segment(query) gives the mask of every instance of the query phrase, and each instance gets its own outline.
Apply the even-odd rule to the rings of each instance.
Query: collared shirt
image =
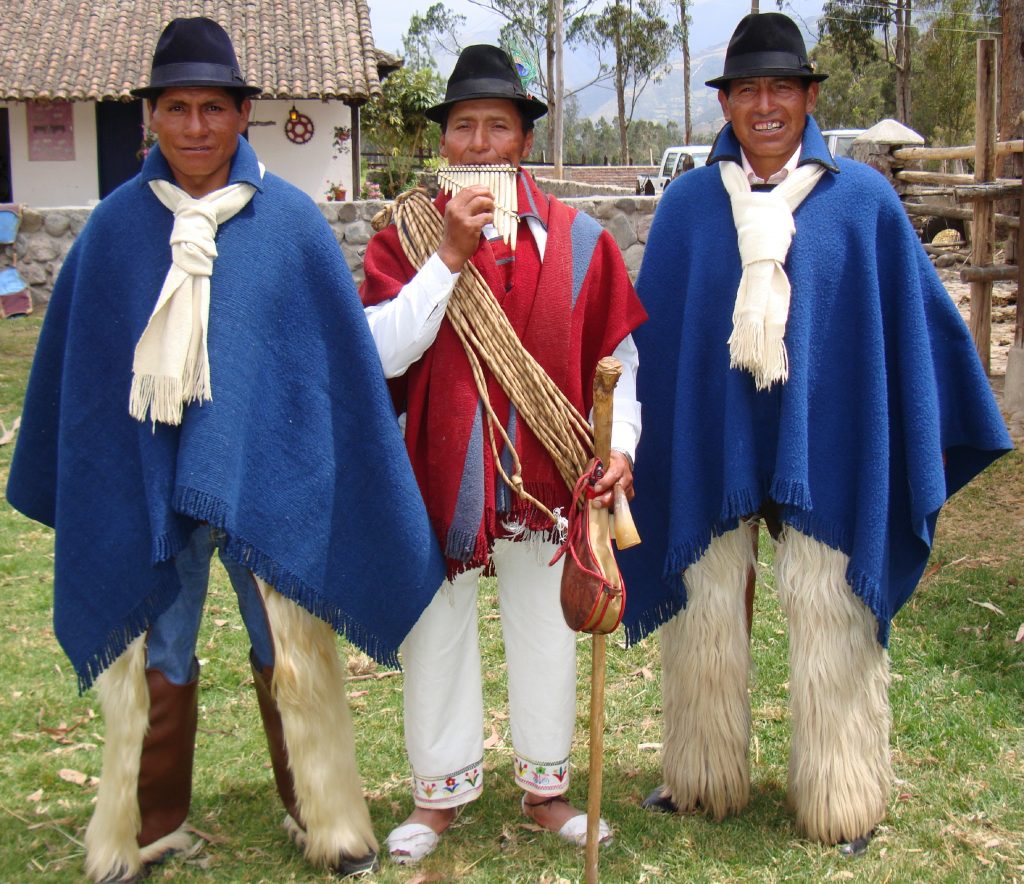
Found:
[[[451,272],[435,252],[393,299],[365,308],[366,317],[380,356],[385,376],[391,378],[404,374],[426,351],[434,341],[444,317],[446,306],[460,274]],[[636,375],[639,359],[632,335],[627,335],[611,354],[623,364],[623,371],[613,393],[613,419],[611,447],[634,457],[641,430],[641,409],[636,397]],[[533,237],[542,261],[546,250],[547,231],[540,219],[533,215],[522,213]],[[492,225],[486,225],[482,232],[487,239],[498,235]]]
[[[742,168],[752,186],[759,185],[776,185],[782,182],[789,174],[797,168],[801,152],[802,146],[798,146],[798,148],[781,169],[771,175],[766,179],[760,178],[754,171],[748,160],[745,151],[741,150]]]

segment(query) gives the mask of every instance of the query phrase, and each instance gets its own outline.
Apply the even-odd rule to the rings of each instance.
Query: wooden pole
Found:
[[[358,105],[350,105],[350,112],[351,116],[350,123],[350,130],[351,134],[350,145],[352,156],[351,192],[350,199],[355,200],[361,199],[361,143],[360,120],[360,109]]]
[[[604,705],[606,665],[606,636],[594,633],[592,638],[591,693],[590,719],[589,782],[587,813],[587,836],[585,852],[585,884],[598,884],[599,829],[603,776],[603,739],[605,719]],[[622,370],[622,364],[611,356],[599,360],[594,381],[594,426],[595,456],[604,464],[609,464],[612,412],[612,393]]]
[[[995,177],[996,109],[996,40],[989,38],[978,40],[977,50],[975,177],[976,182],[992,181]],[[970,282],[970,328],[974,342],[986,374],[991,372],[991,308],[992,282],[984,280]],[[994,203],[986,199],[974,200],[974,213],[971,264],[978,269],[992,262],[994,231]]]
[[[563,166],[564,130],[564,80],[563,69],[564,47],[564,17],[563,0],[553,0],[555,53],[554,64],[554,81],[550,88],[554,96],[553,111],[550,123],[553,128],[553,157],[554,167],[553,174],[555,179],[565,178]]]
[[[932,160],[971,159],[975,157],[976,146],[972,145],[947,147],[919,147],[899,148],[893,152],[893,158],[900,160]],[[1001,141],[996,143],[996,154],[1000,156],[1024,152],[1024,140],[1018,139],[1009,141]]]
[[[592,637],[592,661],[590,733],[589,786],[587,812],[587,836],[585,852],[585,884],[595,884],[599,881],[598,872],[598,862],[600,835],[599,829],[603,780],[603,735],[605,719],[604,704],[606,661],[606,635],[595,633]]]
[[[1021,302],[1024,295],[1024,223],[1019,223],[1018,231],[1017,250],[1018,274],[1017,278],[1018,283],[1016,307],[1015,311],[1016,315],[1014,348],[1024,348],[1024,306]],[[1022,190],[1019,209],[1019,219],[1024,222],[1024,190]],[[1022,176],[1022,188],[1024,188],[1024,176]]]

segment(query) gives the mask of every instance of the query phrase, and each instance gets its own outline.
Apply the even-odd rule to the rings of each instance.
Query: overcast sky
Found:
[[[727,41],[736,24],[751,8],[750,0],[694,0],[691,6],[691,50],[696,52]],[[411,16],[415,13],[424,14],[434,0],[368,0],[375,43],[381,49],[400,54],[402,46],[402,36],[407,30]],[[468,19],[462,45],[474,43],[496,43],[499,29],[504,20],[488,10],[467,0],[445,0],[445,5]],[[823,3],[819,0],[788,0],[783,11],[795,18],[813,18],[820,14]],[[761,12],[778,10],[775,0],[758,0]],[[666,17],[671,19],[670,3],[666,3]],[[450,69],[450,64],[440,63],[442,71]]]

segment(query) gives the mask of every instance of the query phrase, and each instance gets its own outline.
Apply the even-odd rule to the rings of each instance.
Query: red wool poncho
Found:
[[[614,240],[595,220],[540,192],[530,176],[521,169],[518,176],[520,218],[533,215],[546,227],[548,235],[543,263],[527,224],[520,223],[511,287],[508,291],[490,244],[483,238],[472,260],[502,307],[523,344],[581,413],[590,414],[595,366],[646,318]],[[510,493],[496,470],[482,406],[463,346],[446,318],[432,346],[392,387],[396,410],[407,412],[405,440],[413,468],[446,559],[448,575],[488,564],[494,539],[510,535],[505,525],[522,525],[534,531],[552,528],[547,516]],[[571,497],[554,464],[488,372],[489,400],[520,455],[525,490],[551,509],[568,507]],[[394,224],[374,236],[367,249],[361,298],[367,307],[394,298],[416,272],[401,248]],[[499,454],[509,473],[510,459],[497,435]],[[442,214],[449,198],[442,194],[434,203]]]

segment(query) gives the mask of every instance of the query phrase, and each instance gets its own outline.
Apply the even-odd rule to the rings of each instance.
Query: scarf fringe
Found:
[[[181,400],[186,404],[196,401],[212,401],[209,379],[209,368],[208,359],[198,348],[189,354],[184,367],[181,386]],[[205,337],[198,345],[205,351]]]
[[[774,383],[785,383],[788,379],[789,373],[788,352],[782,337],[766,333],[765,348],[763,354],[763,363],[757,370],[753,371],[756,388],[761,391],[767,389]]]
[[[736,322],[734,329],[728,340],[730,351],[730,367],[748,371],[753,377],[758,391],[768,389],[773,383],[786,383],[789,373],[788,352],[782,336],[767,333],[763,325],[755,320],[743,319]]]
[[[748,318],[736,320],[733,331],[728,340],[730,351],[730,367],[747,370],[753,373],[757,372],[762,361],[765,348],[765,333],[763,323]]]
[[[182,384],[180,379],[172,377],[143,374],[134,376],[132,380],[129,405],[130,416],[144,423],[149,418],[154,424],[158,422],[176,425],[181,423],[182,411]]]

